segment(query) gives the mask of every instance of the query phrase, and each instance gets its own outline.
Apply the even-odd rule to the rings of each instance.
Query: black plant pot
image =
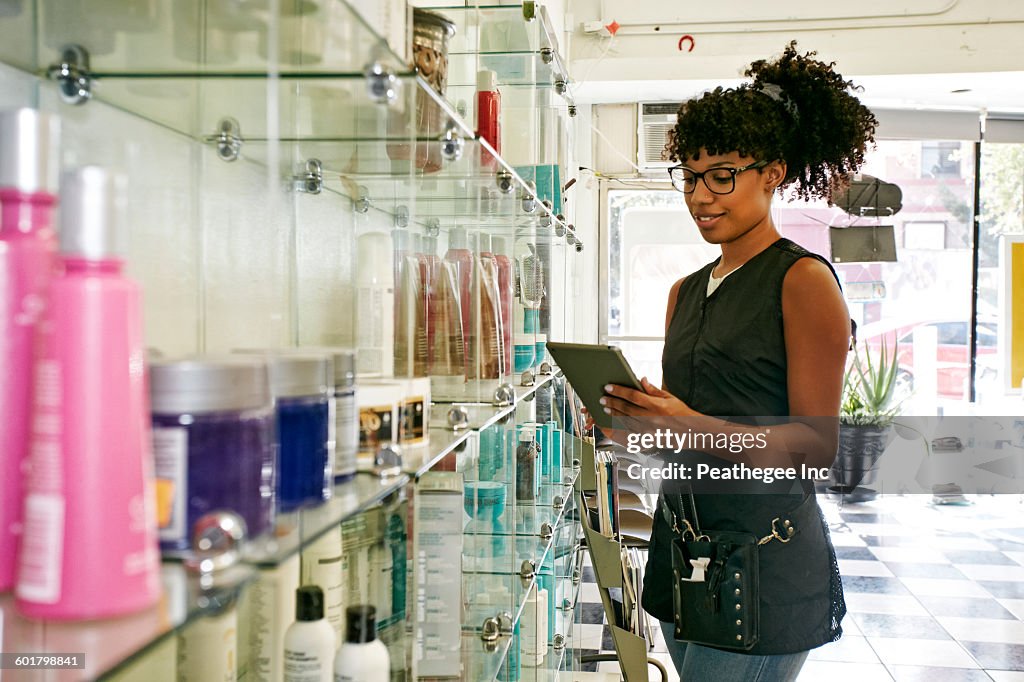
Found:
[[[876,492],[864,486],[873,482],[875,477],[875,465],[890,440],[892,426],[860,426],[841,424],[838,453],[830,472],[829,492],[844,496],[849,501],[854,502],[867,501],[875,497]]]

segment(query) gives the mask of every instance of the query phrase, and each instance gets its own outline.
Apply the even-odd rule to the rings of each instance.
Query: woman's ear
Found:
[[[783,161],[772,161],[765,169],[765,173],[766,187],[769,192],[774,192],[785,179],[787,172],[787,164]]]

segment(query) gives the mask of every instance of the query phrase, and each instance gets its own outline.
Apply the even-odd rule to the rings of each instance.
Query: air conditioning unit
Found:
[[[654,102],[652,103],[639,103],[637,116],[638,124],[638,167],[643,172],[659,172],[673,165],[664,154],[669,132],[675,127],[681,102]]]

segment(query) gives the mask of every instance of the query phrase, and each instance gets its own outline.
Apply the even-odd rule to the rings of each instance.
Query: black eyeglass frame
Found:
[[[708,190],[712,193],[718,195],[727,195],[735,191],[736,183],[736,175],[747,170],[762,168],[768,165],[768,161],[763,160],[759,160],[745,166],[735,167],[725,167],[723,166],[712,168],[702,172],[695,171],[681,164],[668,168],[668,173],[674,189],[688,195],[693,193],[696,189],[698,180],[703,181]],[[730,189],[724,192],[715,191],[707,181],[705,177],[707,173],[711,173],[716,171],[726,171],[730,173],[732,177],[732,183]],[[674,174],[678,170],[686,170],[693,174],[694,180],[693,185],[693,189],[687,191],[677,186]]]

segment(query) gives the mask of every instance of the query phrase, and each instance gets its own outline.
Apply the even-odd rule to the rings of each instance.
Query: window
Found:
[[[921,177],[958,177],[962,171],[959,158],[960,142],[939,141],[937,142],[922,142],[921,147]]]

